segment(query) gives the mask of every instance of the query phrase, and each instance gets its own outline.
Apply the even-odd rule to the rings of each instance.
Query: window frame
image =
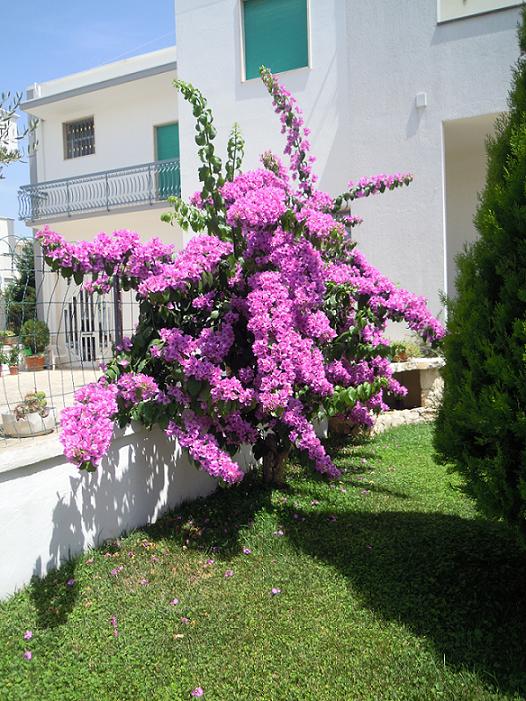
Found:
[[[75,160],[79,158],[92,156],[96,154],[95,122],[94,114],[87,116],[70,120],[62,123],[63,145],[63,160],[68,161]],[[91,153],[76,155],[78,156],[68,156],[67,127],[74,124],[87,121],[92,119],[93,127],[93,150]]]
[[[437,25],[439,25],[457,21],[510,10],[521,6],[521,0],[510,0],[497,7],[484,8],[484,7],[470,11],[466,11],[455,13],[448,12],[444,7],[444,0],[437,0]]]
[[[247,83],[257,79],[257,77],[251,78],[246,77],[245,35],[244,6],[246,0],[238,0],[239,31],[240,45],[240,57],[241,83]],[[307,65],[282,71],[277,74],[278,75],[289,73],[293,71],[303,71],[312,69],[312,43],[311,0],[305,0],[306,4],[307,18]]]

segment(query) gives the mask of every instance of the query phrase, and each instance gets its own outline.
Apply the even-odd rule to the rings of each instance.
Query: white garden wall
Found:
[[[120,433],[98,472],[93,474],[80,472],[64,458],[57,436],[20,443],[11,448],[2,448],[0,454],[0,535],[2,546],[2,568],[0,572],[0,598],[9,595],[29,582],[33,575],[42,576],[76,554],[131,529],[153,522],[165,511],[185,501],[210,494],[216,488],[216,482],[205,473],[193,467],[174,440],[169,439],[158,429],[150,432],[139,427]],[[245,456],[240,463],[248,468],[249,460]]]

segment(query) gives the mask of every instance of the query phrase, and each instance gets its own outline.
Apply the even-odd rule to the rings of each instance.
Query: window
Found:
[[[64,136],[64,158],[69,159],[89,155],[95,153],[94,117],[90,117],[63,124]]]
[[[308,37],[307,0],[242,0],[245,66],[245,78],[248,80],[259,76],[260,65],[266,65],[272,72],[276,73],[308,66],[309,62]]]
[[[490,12],[520,5],[521,3],[516,0],[438,0],[438,21],[442,22],[478,14]]]

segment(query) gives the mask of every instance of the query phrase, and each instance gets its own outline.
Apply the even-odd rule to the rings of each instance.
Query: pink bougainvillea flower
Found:
[[[26,660],[31,660],[32,658],[32,652],[28,650],[26,650],[23,655]]]
[[[281,594],[281,589],[276,587],[273,587],[271,590],[272,597],[273,596],[275,596]]]
[[[311,502],[311,506],[316,506],[320,504],[320,501],[316,499],[313,499]]]
[[[94,560],[94,558],[92,557],[90,558],[88,558],[85,562],[86,565],[90,565],[93,564]]]
[[[210,558],[208,560],[207,558],[206,564],[211,566],[212,565],[215,563],[215,560]]]
[[[391,322],[403,322],[426,342],[437,343],[446,332],[429,311],[423,298],[401,289],[368,262],[346,231],[360,220],[348,211],[349,202],[411,184],[411,173],[380,174],[349,182],[347,191],[336,198],[317,189],[307,127],[297,101],[267,69],[260,71],[282,128],[287,167],[270,151],[263,154],[260,167],[224,178],[220,158],[212,157],[212,145],[201,151],[203,183],[212,183],[191,198],[188,212],[190,227],[197,232],[180,252],[156,239],[144,243],[136,232],[120,230],[75,244],[46,227],[36,234],[47,263],[65,277],[82,277],[86,293],[109,292],[115,282],[135,292],[140,306],[137,329],[117,345],[103,377],[75,391],[75,403],[61,413],[61,439],[66,457],[81,470],[93,470],[100,466],[112,442],[116,418],[122,426],[140,415],[146,424],[156,415],[168,434],[211,478],[234,485],[246,476],[233,456],[242,443],[254,446],[257,453],[267,450],[265,435],[279,435],[284,449],[294,446],[305,453],[317,471],[334,480],[340,476],[310,420],[333,397],[335,408],[351,426],[372,427],[379,412],[387,410],[386,395],[403,395],[405,390],[393,377],[387,331]],[[206,104],[199,92],[188,87],[187,100]],[[190,534],[183,533],[183,549],[190,545]],[[199,537],[203,531],[194,528],[191,538]],[[278,525],[277,536],[285,534]]]
[[[244,547],[243,550],[243,554],[248,555],[252,554],[252,550],[250,548],[246,547]]]
[[[181,620],[181,623],[185,624],[183,625],[188,625],[190,623],[190,619],[188,617],[182,616],[180,620]]]
[[[149,580],[146,578],[141,578],[140,580],[140,584],[143,586],[145,586],[149,585]]]
[[[234,574],[233,570],[229,569],[227,569],[224,574],[225,579],[226,578],[229,578],[233,576]]]
[[[204,696],[204,690],[200,687],[195,687],[191,692],[191,696],[194,697],[200,697]]]
[[[175,606],[179,604],[179,600],[178,598],[174,598],[170,601],[170,605]]]
[[[26,631],[23,636],[24,640],[30,640],[33,636],[33,634],[31,630],[26,630]]]
[[[123,571],[124,567],[123,565],[119,565],[111,570],[110,574],[115,577],[117,576]]]
[[[75,585],[76,581],[74,578],[67,579],[66,586],[71,588],[72,587]]]
[[[275,536],[279,537],[284,536],[284,531],[282,529],[278,529],[272,534]]]

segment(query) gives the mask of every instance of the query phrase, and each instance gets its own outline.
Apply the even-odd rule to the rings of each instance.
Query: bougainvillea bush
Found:
[[[172,197],[174,211],[163,217],[197,233],[179,254],[156,239],[142,245],[137,234],[126,231],[98,235],[92,243],[71,244],[47,228],[38,234],[48,265],[66,277],[70,276],[94,293],[108,291],[113,285],[136,290],[141,312],[135,334],[119,343],[102,379],[76,393],[76,405],[62,411],[62,440],[67,457],[82,469],[94,470],[109,447],[115,421],[122,426],[135,419],[148,426],[159,425],[183,447],[200,467],[228,484],[238,482],[244,475],[233,458],[241,443],[251,444],[256,458],[262,458],[265,480],[280,481],[285,457],[293,445],[306,453],[318,471],[334,478],[339,474],[316,434],[312,422],[321,415],[345,414],[352,423],[369,426],[384,407],[385,392],[404,392],[391,375],[389,362],[390,344],[383,335],[388,320],[402,321],[432,344],[445,333],[427,309],[424,299],[398,288],[367,262],[347,232],[361,220],[349,214],[352,200],[410,184],[412,175],[377,176],[349,183],[347,191],[336,199],[316,189],[306,127],[296,101],[265,68],[261,76],[271,95],[285,135],[288,170],[272,152],[263,153],[259,170],[241,172],[243,141],[236,126],[231,134],[225,168],[214,148],[215,131],[211,112],[199,91],[180,80],[175,83],[193,109],[200,160],[199,178],[203,188],[187,203]]]

